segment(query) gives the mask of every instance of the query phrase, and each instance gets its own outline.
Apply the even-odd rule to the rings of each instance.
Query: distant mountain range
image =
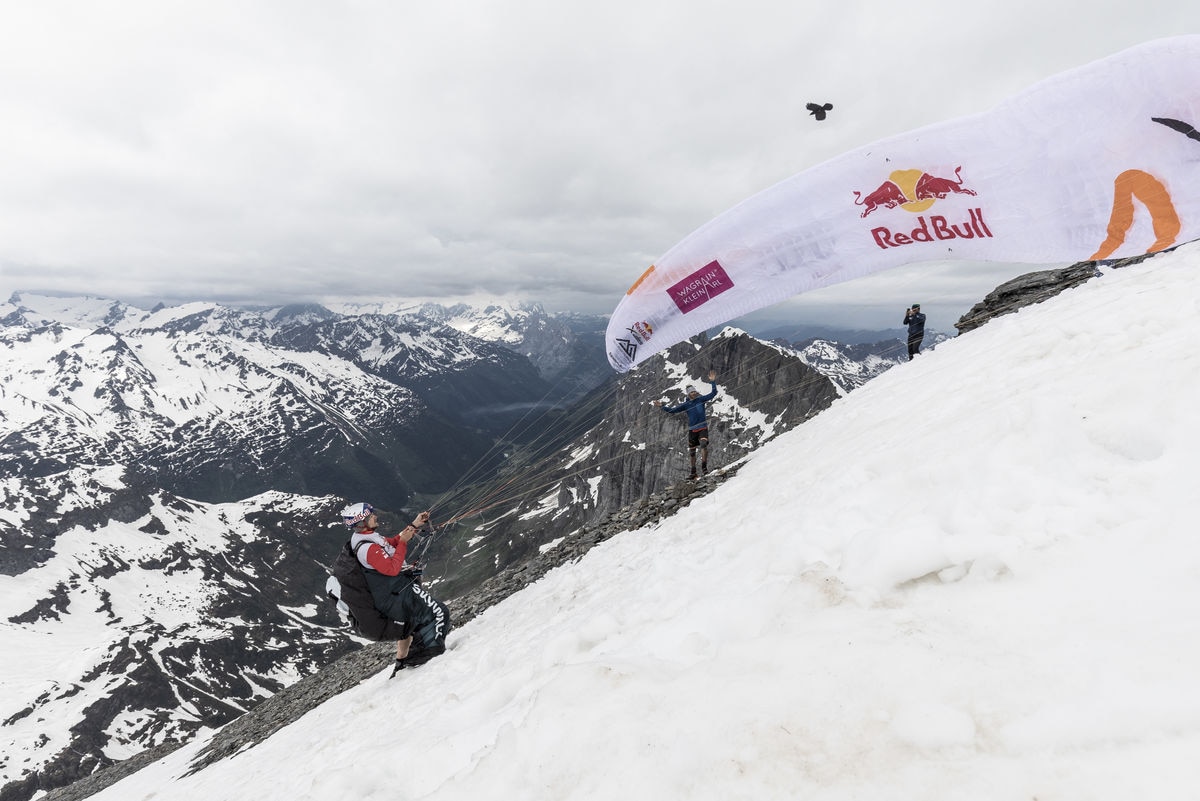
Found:
[[[442,597],[456,597],[582,526],[680,479],[687,470],[684,422],[650,405],[656,398],[680,399],[683,387],[716,370],[720,395],[710,406],[713,467],[734,463],[766,440],[808,419],[846,392],[899,361],[897,342],[845,347],[832,342],[765,342],[733,328],[674,347],[629,375],[613,376],[602,351],[604,318],[548,314],[538,306],[286,307],[241,309],[203,303],[143,310],[113,301],[20,293],[0,308],[0,648],[31,658],[6,662],[0,710],[0,801],[24,799],[140,750],[229,720],[266,696],[358,645],[340,628],[322,594],[326,567],[345,535],[335,511],[348,500],[369,500],[386,511],[385,525],[397,527],[419,508],[434,507],[436,520],[462,519],[431,542],[427,574]]]

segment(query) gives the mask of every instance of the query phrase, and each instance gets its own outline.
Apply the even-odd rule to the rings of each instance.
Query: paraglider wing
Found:
[[[800,293],[912,262],[952,260],[1060,263],[1149,253],[1200,237],[1200,163],[1194,143],[1174,132],[1184,130],[1163,121],[1200,120],[1200,35],[1154,41],[1049,79],[989,111],[903,134],[851,151],[798,174],[746,200],[701,227],[669,250],[634,282],[612,314],[606,337],[610,365],[622,373],[659,351],[714,326]]]

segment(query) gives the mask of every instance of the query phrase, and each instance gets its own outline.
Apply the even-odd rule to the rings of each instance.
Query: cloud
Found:
[[[1126,4],[1069,1],[1047,11],[1041,4],[989,2],[966,9],[949,1],[885,8],[831,2],[817,8],[754,0],[733,6],[660,0],[581,6],[532,0],[503,5],[476,0],[459,4],[215,2],[27,4],[9,12],[0,39],[6,65],[0,76],[0,293],[36,288],[119,297],[274,302],[352,296],[458,296],[482,292],[523,294],[608,310],[643,269],[679,239],[725,209],[795,172],[880,137],[987,107],[1040,78],[1150,38],[1198,28],[1200,10],[1183,3],[1146,2],[1133,20]],[[803,107],[810,99],[836,103],[828,121],[816,126]]]

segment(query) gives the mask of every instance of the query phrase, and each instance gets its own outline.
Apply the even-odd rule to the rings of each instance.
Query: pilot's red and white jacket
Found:
[[[403,568],[408,544],[401,539],[399,534],[389,537],[385,537],[372,530],[360,533],[355,533],[351,536],[350,544],[361,564],[367,568],[388,576],[398,575]],[[372,543],[364,547],[358,547],[365,541]]]

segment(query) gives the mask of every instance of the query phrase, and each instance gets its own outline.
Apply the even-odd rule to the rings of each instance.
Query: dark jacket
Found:
[[[694,398],[689,398],[680,404],[672,406],[662,406],[663,411],[672,414],[682,411],[687,412],[689,430],[694,431],[707,428],[706,413],[706,408],[705,404],[715,398],[717,394],[717,389],[715,381],[709,381],[712,388],[711,392],[705,395]]]
[[[923,336],[926,317],[925,313],[919,312],[913,313],[911,309],[906,312],[903,322],[908,326],[908,332],[909,338]]]

